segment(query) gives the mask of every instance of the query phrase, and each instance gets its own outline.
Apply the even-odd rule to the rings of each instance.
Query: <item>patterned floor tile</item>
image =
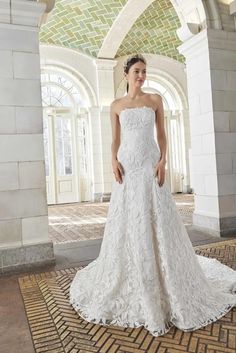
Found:
[[[81,203],[68,204],[48,206],[49,220],[49,235],[54,244],[59,243],[66,243],[81,240],[99,239],[103,237],[104,230],[109,203],[109,202],[98,203],[88,202]],[[177,207],[185,225],[192,225],[192,215],[194,207],[193,198],[192,194],[173,194]]]
[[[199,353],[236,353],[236,307],[216,322],[193,332],[184,332],[173,326],[166,335],[154,338],[145,328],[126,328],[115,326],[104,326],[87,322],[78,316],[69,303],[69,290],[70,284],[78,268],[71,268],[65,270],[61,270],[20,277],[19,282],[22,295],[36,353],[88,353],[93,352],[112,353],[125,352],[142,353],[146,352],[153,353],[176,353],[180,352]],[[196,253],[206,256],[214,257],[235,269],[236,265],[236,239],[227,241],[195,247]]]

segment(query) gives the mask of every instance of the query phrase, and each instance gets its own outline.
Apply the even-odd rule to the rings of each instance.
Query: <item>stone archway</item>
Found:
[[[138,0],[129,0],[123,8],[114,22],[104,40],[100,50],[98,54],[98,57],[110,59],[114,58],[118,49],[120,46],[124,38],[140,15],[146,10],[148,6],[152,4],[156,0],[145,0],[141,2]],[[186,26],[189,23],[196,25],[189,28],[194,28],[195,31],[200,29],[199,24],[205,27],[206,23],[206,13],[207,5],[204,6],[202,0],[170,0],[178,16],[182,26]]]

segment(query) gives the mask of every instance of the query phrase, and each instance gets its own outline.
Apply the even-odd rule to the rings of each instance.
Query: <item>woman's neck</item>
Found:
[[[128,99],[133,101],[137,99],[138,99],[145,94],[141,89],[129,89],[129,90],[126,96]]]

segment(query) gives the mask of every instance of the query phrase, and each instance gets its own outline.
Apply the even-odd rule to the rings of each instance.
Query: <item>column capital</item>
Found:
[[[194,23],[186,23],[181,27],[176,30],[178,31],[176,31],[179,38],[182,42],[184,42],[195,35],[200,32],[201,28],[202,27],[198,24]]]
[[[42,20],[44,15],[51,11],[55,4],[55,0],[43,0],[37,1],[31,0],[0,0],[0,23],[33,27],[38,27],[42,24]]]
[[[191,59],[197,55],[204,52],[209,51],[209,49],[216,49],[225,50],[236,51],[236,32],[228,32],[224,30],[205,28],[199,33],[194,35],[188,39],[182,44],[178,47],[178,51],[187,58]]]
[[[187,58],[191,58],[196,56],[197,52],[198,54],[200,53],[208,50],[208,38],[207,29],[205,29],[200,32],[190,37],[182,44],[178,47],[178,51]]]
[[[113,71],[114,68],[117,64],[117,60],[109,59],[105,59],[99,58],[94,60],[95,64],[96,65],[98,70],[106,70]]]

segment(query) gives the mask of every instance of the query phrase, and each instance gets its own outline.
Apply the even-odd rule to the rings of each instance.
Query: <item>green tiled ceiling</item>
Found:
[[[149,53],[163,55],[167,56],[182,62],[184,61],[184,57],[178,53],[177,48],[181,43],[176,34],[176,30],[181,26],[179,19],[170,1],[171,0],[157,0],[152,3],[136,21],[122,43],[116,55],[117,57],[137,52],[140,53]]]
[[[48,22],[42,26],[40,33],[40,43],[52,44],[77,49],[96,58],[101,47],[104,39],[117,16],[128,0],[56,0],[55,7],[52,12]],[[183,62],[183,58],[178,52],[176,48],[181,43],[176,34],[176,29],[180,27],[180,22],[170,0],[157,0],[152,3],[136,21],[122,43],[117,53],[116,57],[136,52],[147,53],[151,53],[165,55]]]
[[[42,43],[53,44],[66,47],[79,49],[83,52],[96,57],[106,35],[120,11],[128,0],[56,0],[56,3],[50,18],[48,22],[41,28],[40,35],[40,42]]]

